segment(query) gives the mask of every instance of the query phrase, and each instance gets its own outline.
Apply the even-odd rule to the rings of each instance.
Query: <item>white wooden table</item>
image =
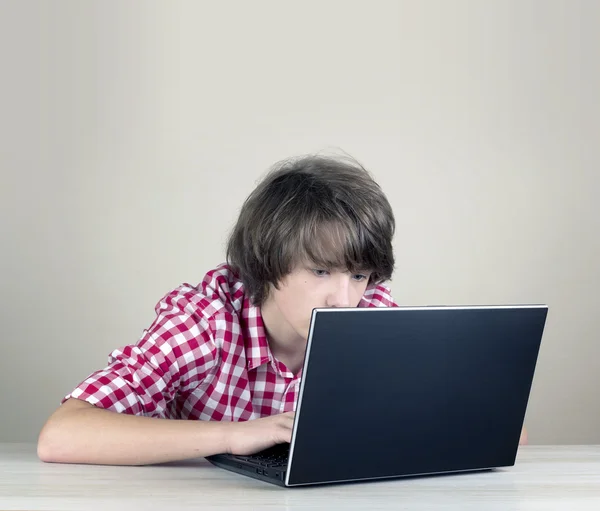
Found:
[[[373,510],[380,509],[505,511],[509,510],[570,511],[583,510],[600,511],[600,446],[529,446],[520,448],[515,467],[488,472],[391,480],[365,483],[296,488],[282,488],[218,469],[202,459],[184,462],[142,467],[123,467],[47,464],[39,461],[33,444],[0,444],[0,510],[135,510],[170,509],[223,510],[253,509],[284,510]]]

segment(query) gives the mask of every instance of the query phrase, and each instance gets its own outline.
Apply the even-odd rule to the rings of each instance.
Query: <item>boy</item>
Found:
[[[120,464],[148,464],[208,456],[218,453],[250,454],[290,439],[312,309],[316,307],[387,307],[396,305],[384,283],[391,277],[394,266],[392,243],[395,225],[392,209],[380,187],[362,167],[352,160],[314,156],[279,163],[246,199],[228,242],[226,263],[207,273],[199,286],[184,284],[166,295],[156,306],[156,318],[137,343],[112,351],[107,368],[93,373],[65,398],[41,431],[37,451],[43,461],[74,463]]]
[[[243,206],[227,245],[227,263],[209,272],[198,287],[184,284],[166,295],[156,306],[156,318],[137,343],[113,351],[107,368],[94,373],[71,392],[41,430],[37,453],[43,461],[110,464],[149,464],[229,452],[237,454],[253,453],[278,443],[289,442],[312,309],[316,307],[370,307],[395,305],[384,282],[391,277],[394,265],[392,242],[395,226],[392,210],[381,189],[361,166],[349,159],[312,156],[284,162],[275,167],[249,196]]]

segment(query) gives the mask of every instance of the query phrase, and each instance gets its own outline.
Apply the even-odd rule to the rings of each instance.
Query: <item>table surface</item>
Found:
[[[34,444],[0,444],[0,510],[67,510],[172,509],[233,510],[242,509],[327,510],[339,509],[350,510],[400,509],[423,510],[545,510],[600,510],[600,446],[528,446],[520,448],[515,466],[486,472],[410,478],[372,482],[297,488],[283,488],[229,472],[215,467],[203,459],[141,467],[47,464],[38,460]]]

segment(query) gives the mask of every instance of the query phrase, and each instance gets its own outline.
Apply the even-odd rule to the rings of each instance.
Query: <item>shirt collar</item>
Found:
[[[252,370],[257,368],[265,364],[270,363],[274,370],[282,376],[288,378],[293,378],[294,376],[285,365],[274,357],[270,349],[260,308],[252,304],[248,298],[244,297],[243,309],[242,313],[243,323],[242,328],[244,339],[244,345],[247,369]],[[302,372],[301,369],[298,377]]]
[[[248,297],[244,297],[242,312],[243,323],[242,327],[247,367],[249,371],[273,360],[273,357],[269,347],[263,320],[261,314],[260,307],[253,305],[250,301]]]

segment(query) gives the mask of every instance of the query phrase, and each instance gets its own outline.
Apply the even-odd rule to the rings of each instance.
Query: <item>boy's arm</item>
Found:
[[[45,462],[123,465],[144,465],[207,456],[219,453],[250,454],[277,444],[290,441],[294,414],[290,412],[245,422],[216,422],[154,418],[114,412],[96,407],[84,401],[72,398],[61,405],[47,421],[40,434],[38,441],[38,457]]]
[[[92,374],[64,399],[62,404],[47,421],[38,439],[38,454],[42,460],[52,462],[106,464],[148,464],[203,456],[224,452],[246,454],[289,440],[293,421],[288,414],[240,423],[224,423],[202,421],[165,419],[170,402],[180,393],[196,387],[220,359],[211,327],[203,317],[203,310],[194,289],[184,286],[166,295],[156,307],[157,317],[138,343],[114,351],[111,355],[108,367]]]

